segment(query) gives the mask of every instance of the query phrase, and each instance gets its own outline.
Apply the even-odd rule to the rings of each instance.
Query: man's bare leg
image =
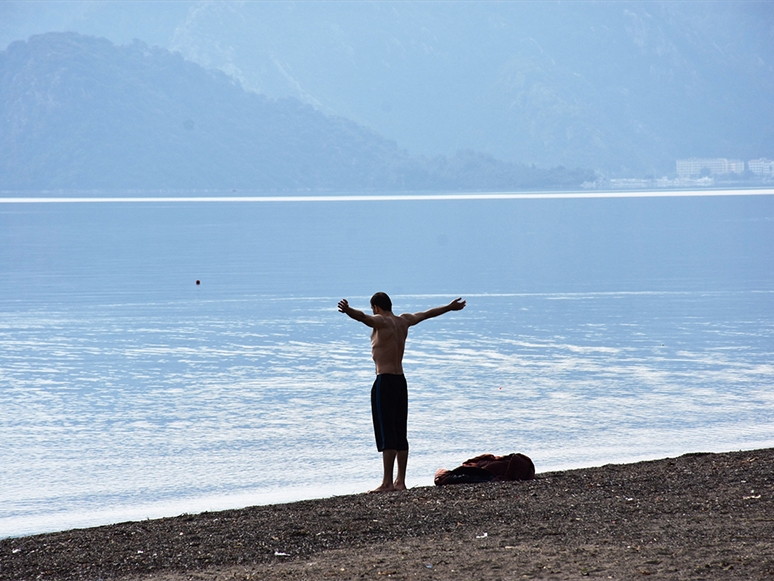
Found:
[[[380,486],[370,492],[388,492],[396,490],[396,488],[393,482],[393,469],[396,457],[399,453],[395,450],[384,449],[383,452],[383,463],[384,473],[383,480]],[[404,467],[404,479],[405,477],[405,465]]]
[[[397,452],[398,473],[393,485],[394,490],[406,490],[405,480],[408,454],[408,450],[402,450]]]

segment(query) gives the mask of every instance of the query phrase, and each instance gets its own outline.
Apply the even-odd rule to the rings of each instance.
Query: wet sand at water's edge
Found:
[[[27,580],[112,579],[154,581],[257,579],[483,579],[678,579],[741,580],[774,579],[774,449],[715,454],[692,454],[671,459],[539,474],[535,481],[417,488],[386,494],[365,494],[112,525],[0,541],[0,579]]]

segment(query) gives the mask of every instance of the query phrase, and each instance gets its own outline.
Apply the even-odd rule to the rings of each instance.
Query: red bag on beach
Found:
[[[461,466],[453,470],[440,469],[436,472],[434,481],[437,486],[452,484],[500,481],[530,480],[534,478],[535,472],[534,464],[528,456],[519,453],[503,456],[497,456],[490,454],[484,454],[465,461]]]

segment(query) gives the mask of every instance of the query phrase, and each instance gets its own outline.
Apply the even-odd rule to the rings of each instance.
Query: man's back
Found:
[[[372,328],[371,339],[373,359],[376,365],[376,374],[403,374],[402,361],[409,327],[427,319],[435,317],[451,311],[457,311],[465,308],[465,301],[459,298],[446,305],[415,313],[404,313],[399,316],[393,315],[390,302],[384,308],[372,302],[373,315],[368,315],[361,311],[351,308],[345,298],[341,300],[338,305],[340,311]]]
[[[397,316],[389,312],[374,316],[376,325],[373,327],[371,335],[372,356],[376,366],[376,374],[403,374],[402,362],[409,325],[408,321],[401,316]]]

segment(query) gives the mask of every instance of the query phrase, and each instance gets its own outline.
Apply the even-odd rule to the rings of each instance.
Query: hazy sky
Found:
[[[150,44],[168,47],[178,25],[186,19],[189,11],[196,3],[188,1],[137,2],[92,0],[84,1],[66,1],[26,0],[0,2],[0,45],[3,49],[12,41],[25,39],[31,35],[52,31],[72,31],[105,37],[119,44],[126,44],[136,37]]]

